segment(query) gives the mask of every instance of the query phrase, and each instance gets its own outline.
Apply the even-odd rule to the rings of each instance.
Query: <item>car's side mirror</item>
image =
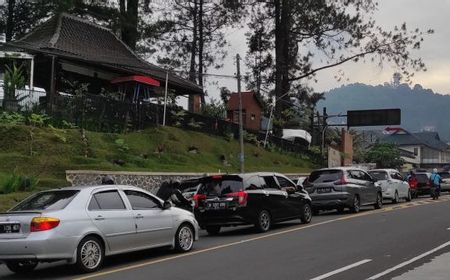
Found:
[[[173,206],[172,205],[169,201],[164,201],[163,206],[162,204],[162,209],[164,210],[169,209]]]

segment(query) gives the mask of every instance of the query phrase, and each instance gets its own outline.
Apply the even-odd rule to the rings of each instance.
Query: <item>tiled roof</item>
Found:
[[[145,61],[138,56],[113,33],[108,29],[83,19],[63,13],[48,20],[20,39],[9,43],[10,45],[34,52],[52,54],[65,58],[98,64],[118,70],[132,73],[148,75],[164,83],[167,71],[162,68]],[[169,72],[169,87],[184,93],[188,93],[203,94],[202,89],[196,84]]]
[[[241,92],[242,98],[242,105],[244,109],[248,106],[247,105],[255,102],[262,108],[261,104],[256,95],[254,92]],[[237,93],[232,93],[227,103],[227,110],[239,110],[239,94]]]
[[[441,140],[437,132],[425,132],[411,133],[405,130],[402,130],[386,136],[380,139],[380,143],[389,143],[401,146],[410,145],[424,145],[437,150],[445,150],[450,149],[450,146]]]

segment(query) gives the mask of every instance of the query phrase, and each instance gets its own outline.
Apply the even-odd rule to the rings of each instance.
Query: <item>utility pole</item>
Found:
[[[244,151],[243,130],[243,126],[242,105],[242,100],[241,85],[240,64],[240,57],[238,53],[236,56],[237,76],[236,75],[237,80],[237,84],[239,100],[239,132],[240,152],[240,172],[244,174]]]
[[[322,130],[322,141],[321,150],[322,156],[325,152],[325,135],[328,124],[327,123],[327,119],[328,117],[326,107],[323,107],[323,114],[322,119],[323,117]]]

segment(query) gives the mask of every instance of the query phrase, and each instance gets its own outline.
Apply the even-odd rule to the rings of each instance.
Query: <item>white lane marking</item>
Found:
[[[372,276],[366,280],[374,280],[386,275],[394,271],[410,264],[418,260],[436,252],[437,251],[442,249],[450,245],[450,241],[449,241],[433,249],[413,258],[409,260],[399,264],[387,270],[373,276]]]
[[[370,259],[367,259],[360,261],[347,266],[341,268],[330,272],[316,277],[310,280],[320,280],[325,279],[336,274],[346,271],[358,266],[362,265],[371,261],[373,261]]]

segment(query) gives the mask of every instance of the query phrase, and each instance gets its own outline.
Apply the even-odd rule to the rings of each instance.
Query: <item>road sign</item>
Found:
[[[377,110],[357,110],[347,111],[347,127],[366,126],[392,125],[401,125],[401,109],[379,109]]]

